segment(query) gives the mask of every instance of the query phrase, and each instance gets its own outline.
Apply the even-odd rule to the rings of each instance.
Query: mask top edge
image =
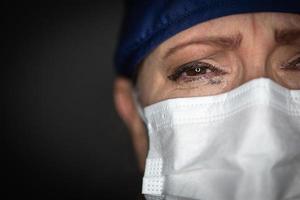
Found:
[[[146,106],[143,110],[146,115],[152,115],[159,112],[163,112],[163,110],[167,111],[171,108],[179,108],[184,107],[197,106],[202,107],[200,106],[208,105],[226,103],[235,102],[239,105],[238,99],[245,94],[250,98],[265,94],[256,94],[256,90],[259,88],[263,88],[267,91],[271,93],[276,93],[277,98],[271,100],[278,101],[282,101],[282,97],[288,101],[293,101],[300,102],[300,90],[290,90],[267,78],[259,78],[250,81],[242,85],[227,92],[211,96],[203,96],[187,97],[183,97],[168,99]],[[278,102],[278,104],[284,104],[279,102]],[[247,93],[252,93],[248,95]]]

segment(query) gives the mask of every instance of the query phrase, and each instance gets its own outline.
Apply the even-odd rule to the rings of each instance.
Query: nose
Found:
[[[255,47],[253,48],[249,48],[249,53],[244,54],[244,59],[239,68],[239,79],[238,77],[239,83],[237,84],[241,85],[245,83],[254,79],[265,77],[266,78],[272,78],[272,73],[270,68],[269,70],[267,59],[266,50],[263,50],[259,47]]]
[[[268,63],[263,62],[263,58],[261,61],[262,62],[256,62],[258,63],[249,64],[245,66],[244,67],[243,74],[241,80],[241,84],[245,83],[251,80],[264,77],[267,78],[271,78],[272,75],[268,69],[267,64]]]
[[[242,84],[251,80],[264,77],[267,78],[272,78],[272,71],[269,60],[269,55],[272,50],[272,43],[267,36],[262,36],[263,34],[267,35],[264,33],[260,33],[259,37],[252,38],[252,39],[248,41],[249,44],[242,50],[241,55],[242,61],[241,59],[240,74],[240,84]]]
[[[269,61],[270,53],[274,48],[273,33],[270,29],[265,27],[262,19],[263,15],[256,14],[252,14],[251,19],[247,25],[244,25],[249,27],[246,29],[245,27],[243,34],[244,35],[242,44],[239,52],[241,60],[241,64],[240,77],[240,84],[247,82],[254,79],[263,77],[268,78],[272,78],[272,72],[271,67]]]

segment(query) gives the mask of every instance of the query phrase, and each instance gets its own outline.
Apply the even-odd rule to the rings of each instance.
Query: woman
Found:
[[[235,1],[231,0],[217,1],[181,1],[133,1],[128,3],[127,11],[116,56],[117,77],[115,83],[115,102],[117,110],[131,132],[133,143],[139,159],[140,168],[145,170],[143,182],[143,192],[147,199],[195,199],[222,200],[244,199],[258,200],[300,199],[300,49],[300,1],[269,1],[265,0],[255,1]]]

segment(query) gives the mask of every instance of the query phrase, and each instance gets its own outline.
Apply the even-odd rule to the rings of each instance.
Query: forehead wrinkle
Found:
[[[191,45],[207,45],[220,48],[223,49],[229,50],[233,50],[239,48],[243,38],[241,33],[236,33],[238,34],[230,35],[216,36],[212,36],[197,38],[192,38],[192,39],[178,44],[168,49],[163,57],[164,59],[168,57],[173,54],[179,50]]]

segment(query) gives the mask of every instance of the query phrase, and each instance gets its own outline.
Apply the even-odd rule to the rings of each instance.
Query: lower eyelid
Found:
[[[185,84],[184,83],[200,82],[198,81],[200,81],[204,83],[216,84],[220,84],[223,81],[224,77],[223,75],[219,76],[215,76],[209,77],[207,75],[203,75],[201,76],[194,76],[180,77],[178,81],[177,79],[177,82]]]
[[[175,85],[176,89],[182,90],[186,90],[191,92],[191,90],[196,90],[192,93],[197,93],[196,91],[201,91],[201,96],[207,95],[213,91],[217,90],[219,92],[212,92],[215,94],[221,93],[227,86],[227,82],[224,78],[220,78],[221,77],[217,78],[209,79],[202,80],[203,81],[199,82],[201,80],[196,80],[187,82],[182,82]]]

